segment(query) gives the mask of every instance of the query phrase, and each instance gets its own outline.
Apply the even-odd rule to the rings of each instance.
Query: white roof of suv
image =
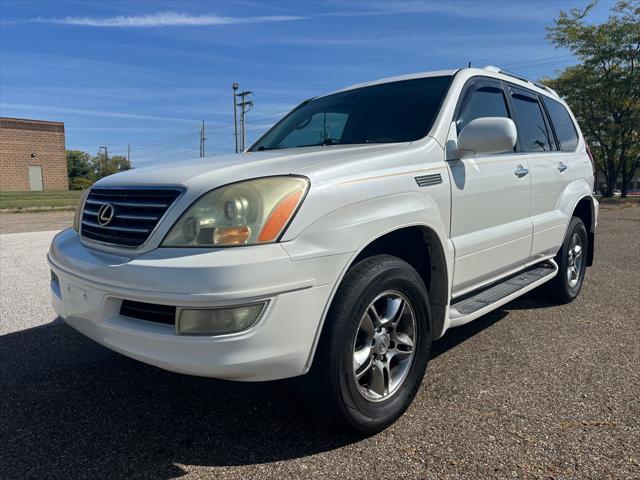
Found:
[[[558,94],[554,90],[539,83],[530,80],[523,76],[506,71],[491,65],[480,68],[456,69],[440,70],[416,73],[397,76],[356,84],[328,93],[327,95],[344,91],[381,84],[399,81],[439,76],[446,76],[455,74],[462,70],[476,70],[478,74],[483,74],[509,81],[554,97],[559,98]]]

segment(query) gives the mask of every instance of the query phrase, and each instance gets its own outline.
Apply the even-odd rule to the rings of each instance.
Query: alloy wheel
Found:
[[[353,347],[353,376],[360,393],[367,400],[376,402],[388,399],[398,390],[406,378],[414,359],[414,347],[417,343],[416,317],[409,300],[401,293],[389,290],[380,294],[370,303],[360,321]]]

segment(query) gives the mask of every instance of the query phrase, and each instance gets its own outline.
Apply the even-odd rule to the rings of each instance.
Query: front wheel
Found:
[[[426,368],[431,346],[430,311],[426,289],[420,276],[409,264],[398,258],[387,255],[378,255],[361,261],[349,270],[338,290],[329,311],[311,374],[314,380],[317,396],[334,421],[350,430],[367,434],[376,433],[392,423],[405,411],[416,395]]]
[[[564,242],[555,259],[559,267],[559,271],[555,278],[547,283],[546,290],[550,299],[557,303],[561,304],[571,302],[578,296],[583,284],[586,270],[587,254],[589,248],[587,230],[582,220],[577,217],[572,217],[566,235]]]

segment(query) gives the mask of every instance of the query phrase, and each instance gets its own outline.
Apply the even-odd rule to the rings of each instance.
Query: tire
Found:
[[[577,217],[572,217],[567,232],[563,245],[556,256],[555,260],[559,268],[559,272],[551,281],[546,284],[546,290],[547,298],[558,304],[564,304],[573,301],[579,294],[583,284],[585,275],[589,247],[590,248],[586,227],[581,219]],[[581,248],[576,256],[576,244]]]
[[[431,320],[429,300],[425,286],[419,274],[405,261],[389,255],[378,255],[363,260],[350,268],[338,289],[329,310],[310,376],[315,398],[320,399],[322,410],[336,426],[354,433],[369,435],[381,431],[400,417],[412,402],[421,384],[430,354],[431,342]],[[358,381],[355,375],[362,375]],[[377,313],[381,323],[375,318]],[[359,369],[353,370],[360,363]]]

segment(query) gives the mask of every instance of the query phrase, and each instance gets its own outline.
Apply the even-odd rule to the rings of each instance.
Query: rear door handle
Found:
[[[563,172],[568,168],[566,164],[565,164],[561,161],[560,161],[557,167],[557,168],[559,172]]]
[[[514,173],[517,177],[521,178],[525,176],[529,173],[529,170],[521,165],[520,166],[519,164]]]

